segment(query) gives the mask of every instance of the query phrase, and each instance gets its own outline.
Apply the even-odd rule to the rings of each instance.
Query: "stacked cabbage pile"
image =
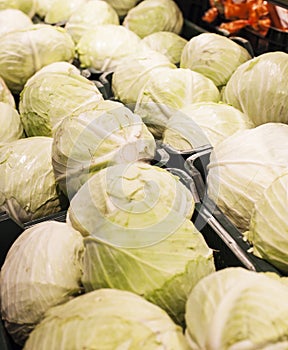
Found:
[[[213,146],[207,181],[208,194],[253,245],[253,253],[270,261],[284,273],[288,272],[286,220],[287,213],[288,115],[286,78],[288,71],[288,55],[281,52],[269,53],[253,58],[248,51],[226,37],[210,33],[200,34],[188,40],[182,38],[183,16],[175,1],[170,0],[116,1],[75,0],[71,1],[39,0],[0,1],[0,18],[4,19],[0,32],[0,210],[5,210],[20,225],[67,209],[66,222],[44,221],[25,230],[10,248],[0,273],[1,315],[7,330],[15,341],[26,349],[148,349],[230,349],[287,349],[287,310],[277,304],[287,298],[288,288],[284,278],[238,269],[215,270],[213,252],[191,220],[195,207],[195,200],[187,183],[167,170],[155,165],[156,141],[163,142],[180,152],[195,150],[205,145]],[[103,85],[96,79],[103,73],[111,73],[111,96],[103,95]]]

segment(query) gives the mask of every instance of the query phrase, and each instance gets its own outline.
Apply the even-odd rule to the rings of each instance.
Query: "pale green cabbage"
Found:
[[[1,127],[0,132],[0,145],[19,139],[24,137],[24,132],[20,117],[20,116],[17,110],[9,104],[8,103],[0,102],[0,123]]]
[[[22,344],[35,326],[43,317],[45,312],[51,307],[67,301],[80,292],[81,288],[80,282],[82,271],[81,259],[84,250],[83,239],[80,233],[68,226],[67,224],[54,221],[44,221],[33,226],[25,231],[15,240],[8,253],[1,269],[1,312],[6,328],[10,334],[17,343]]]
[[[146,36],[142,39],[144,43],[148,45],[152,49],[161,53],[167,56],[171,63],[175,64],[179,64],[183,48],[187,44],[187,40],[182,37],[174,32],[164,31],[159,31]]]
[[[12,93],[8,88],[5,82],[1,76],[0,77],[0,102],[8,103],[9,104],[13,107],[15,108],[16,106],[14,97]]]
[[[48,12],[54,0],[36,0],[36,13],[42,20]]]
[[[135,108],[135,112],[141,116],[144,122],[148,125],[150,130],[157,138],[161,138],[162,134],[166,127],[168,121],[177,110],[192,103],[207,101],[219,102],[220,94],[215,84],[208,78],[201,74],[188,69],[178,68],[174,69],[168,68],[153,72],[143,87],[139,94]]]
[[[15,93],[19,93],[23,88],[28,79],[36,72],[44,66],[54,62],[63,61],[71,62],[75,54],[75,49],[73,41],[71,37],[63,28],[46,24],[36,24],[25,29],[14,31],[0,37],[0,75],[4,80],[10,90]]]
[[[192,37],[183,49],[180,63],[180,67],[185,68],[189,68],[202,74],[211,79],[217,86],[224,86],[238,66],[252,58],[248,51],[244,48],[230,39],[222,35],[214,33],[202,33],[193,37]]]
[[[209,144],[213,147],[217,146],[221,142],[229,136],[238,131],[254,127],[252,123],[248,117],[237,109],[229,105],[223,103],[209,102],[198,102],[184,107],[181,109],[168,120],[163,136],[163,142],[170,145],[175,149],[181,151],[188,151]]]
[[[140,1],[138,0],[104,0],[107,2],[115,9],[119,16],[125,16],[128,12],[131,9],[136,6],[136,4]]]
[[[77,191],[93,174],[101,169],[112,165],[121,163],[125,164],[142,159],[153,159],[156,147],[154,138],[140,118],[119,102],[106,100],[91,104],[87,108],[83,108],[72,116],[65,118],[56,131],[54,137],[52,156],[52,162],[57,183],[59,183],[61,189],[71,198]]]
[[[130,291],[140,295],[165,310],[176,323],[183,325],[186,300],[192,289],[200,279],[215,271],[212,251],[207,245],[203,237],[190,220],[181,220],[182,224],[170,236],[171,228],[176,225],[169,218],[164,222],[168,236],[165,240],[153,245],[136,249],[119,248],[108,243],[102,242],[94,238],[88,237],[84,239],[85,244],[84,271],[82,282],[86,291],[91,291],[95,289],[106,287]],[[141,228],[142,235],[147,235],[143,224]],[[159,233],[156,229],[154,232],[157,237]],[[124,234],[119,229],[118,235]],[[144,221],[146,217],[142,215]]]
[[[288,343],[287,336],[288,332],[287,309],[285,301],[288,297],[288,286],[286,282],[267,274],[250,271],[240,267],[230,267],[213,273],[199,281],[189,296],[186,306],[186,313],[185,317],[187,326],[186,335],[191,350],[259,350],[287,350]]]
[[[110,24],[119,25],[119,18],[116,12],[111,5],[104,1],[97,1],[89,1],[85,3],[76,11],[72,13],[72,14],[66,23],[65,27],[68,32],[72,37],[75,43],[78,43],[81,38],[87,31],[96,29],[97,26],[103,24]]]
[[[136,54],[146,48],[141,45],[141,39],[133,32],[120,25],[107,24],[103,25],[98,25],[93,29],[83,35],[78,43],[76,50],[82,68],[92,68],[99,71],[114,71],[117,66],[122,62],[124,58],[128,57],[132,54]],[[127,70],[127,76],[129,73]]]
[[[79,296],[63,305],[52,308],[48,311],[44,320],[34,329],[25,345],[24,350],[49,350],[53,349],[62,350],[97,349],[154,350],[188,350],[189,348],[182,333],[181,328],[174,323],[163,310],[142,298],[130,292],[113,289],[102,289]]]
[[[67,62],[56,62],[42,68],[28,80],[20,94],[19,111],[25,131],[28,136],[52,136],[60,122],[67,116],[77,109],[93,101],[95,102],[103,100],[103,96],[93,82],[81,75],[79,70],[73,65]]]
[[[253,246],[252,250],[255,255],[270,262],[285,274],[288,274],[288,241],[287,224],[288,202],[288,175],[287,170],[278,177],[265,189],[260,198],[255,204],[250,223],[249,231],[245,232],[245,236]]]
[[[44,22],[48,23],[49,24],[65,24],[69,19],[71,15],[79,10],[84,4],[88,2],[88,0],[53,0],[49,5],[47,8],[47,11],[44,18]]]
[[[288,123],[288,89],[286,76],[288,76],[288,53],[279,52],[270,52],[262,54],[243,64],[238,67],[229,80],[223,94],[223,101],[234,106],[248,115],[255,125],[259,125],[269,122],[279,122]]]
[[[288,125],[280,123],[267,123],[251,129],[239,131],[235,133],[216,146],[212,152],[208,166],[208,175],[207,179],[208,189],[208,196],[217,203],[220,208],[233,223],[242,231],[248,230],[253,208],[258,199],[262,196],[263,192],[270,184],[281,173],[288,167]]]
[[[128,105],[133,109],[137,100],[139,94],[141,90],[150,77],[154,76],[158,70],[165,68],[176,68],[176,66],[170,62],[166,56],[154,50],[144,48],[140,53],[130,55],[123,60],[115,69],[112,79],[112,88],[115,98]]]
[[[0,0],[0,10],[11,8],[13,9],[17,9],[23,12],[29,16],[31,19],[34,15],[36,10],[36,4],[37,0]]]
[[[174,0],[144,0],[134,7],[130,9],[124,19],[123,24],[124,26],[133,31],[142,38],[146,36],[155,32],[162,31],[168,31],[175,32],[177,35],[181,32],[184,20],[183,15],[180,9],[177,4]]]
[[[68,212],[68,218],[72,225],[84,235],[90,235],[122,247],[142,247],[159,241],[174,233],[185,219],[191,218],[194,208],[194,200],[192,194],[178,178],[164,169],[140,161],[111,166],[100,171],[94,175],[83,185],[72,199]]]
[[[1,25],[0,30],[0,36],[5,34],[14,30],[21,29],[31,26],[33,23],[30,18],[30,17],[20,10],[11,8],[7,9],[0,10],[0,21]]]
[[[51,156],[53,139],[48,137],[30,137],[16,140],[4,145],[0,146],[0,210],[9,212],[10,216],[20,223],[31,220],[60,211],[62,208],[62,203],[57,190],[53,170]]]

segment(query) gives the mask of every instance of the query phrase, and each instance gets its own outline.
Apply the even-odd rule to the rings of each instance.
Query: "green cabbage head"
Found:
[[[45,16],[48,12],[54,0],[36,0],[36,15],[37,15],[43,20]]]
[[[220,93],[213,81],[201,74],[188,69],[180,68],[172,69],[168,67],[155,72],[151,76],[145,84],[139,94],[135,108],[135,113],[139,114],[152,133],[158,138],[161,138],[162,134],[165,129],[170,118],[174,115],[177,110],[194,103],[207,101],[218,102],[220,98]]]
[[[112,79],[112,90],[115,97],[123,103],[130,106],[131,110],[134,108],[139,94],[146,83],[158,70],[165,68],[171,68],[175,69],[176,65],[172,64],[165,55],[148,48],[144,49],[137,53],[132,54],[125,58],[117,66],[114,71]]]
[[[286,170],[273,181],[264,191],[259,199],[256,203],[253,211],[250,223],[249,231],[245,232],[245,236],[253,246],[252,250],[255,255],[268,261],[274,265],[286,275],[288,272],[288,261],[287,257],[288,253],[288,232],[287,228],[288,196],[288,174]]]
[[[16,105],[14,97],[11,91],[10,91],[2,77],[0,75],[0,102],[8,103],[9,104],[13,107],[16,108]]]
[[[119,25],[119,18],[116,12],[110,4],[104,1],[88,1],[81,6],[78,10],[72,13],[72,14],[66,23],[65,27],[68,32],[72,37],[75,43],[78,43],[81,38],[87,31],[95,29],[99,25],[106,24],[110,24]]]
[[[185,68],[189,68],[204,75],[212,80],[216,86],[222,86],[226,84],[231,76],[238,66],[252,58],[248,51],[244,48],[230,39],[222,35],[214,33],[202,33],[193,37],[192,37],[183,49],[180,63],[180,67]]]
[[[84,250],[83,239],[80,233],[73,229],[65,223],[53,221],[45,221],[32,226],[23,232],[16,240],[11,247],[7,255],[4,263],[1,269],[0,289],[1,295],[1,312],[6,328],[10,334],[17,343],[22,344],[36,325],[43,318],[44,314],[50,307],[60,304],[69,300],[74,296],[78,295],[81,289],[80,281],[82,272],[81,258]]]
[[[0,21],[1,25],[0,30],[0,36],[17,29],[22,29],[32,25],[33,24],[30,18],[30,17],[20,10],[11,8],[6,9],[0,10]]]
[[[179,65],[183,49],[187,43],[187,40],[182,37],[174,32],[164,31],[159,31],[146,36],[142,39],[144,43],[148,45],[152,49],[161,53],[167,56],[171,63]]]
[[[136,4],[140,1],[138,0],[104,0],[108,3],[115,9],[118,15],[122,17],[126,15],[130,9],[131,9],[136,6]]]
[[[88,2],[88,0],[52,0],[50,4],[47,7],[47,11],[44,18],[44,22],[50,24],[61,24],[61,25],[65,24],[73,13],[79,11],[84,4]]]
[[[250,271],[240,267],[229,267],[211,274],[201,279],[190,294],[186,306],[186,312],[185,317],[187,326],[186,335],[191,350],[200,350],[204,349],[215,350],[254,350],[258,349],[265,350],[283,350],[288,348],[288,330],[287,307],[285,301],[288,297],[288,285],[284,277],[280,278],[273,274],[261,273]]]
[[[286,78],[288,74],[288,53],[278,51],[265,53],[254,58],[240,65],[230,78],[224,90],[223,97],[223,101],[234,106],[245,113],[253,121],[255,125],[260,125],[269,122],[277,122],[288,123],[288,106],[287,102],[288,94],[288,87]]]
[[[102,25],[97,25],[94,29],[87,32],[83,35],[76,46],[76,51],[82,68],[92,68],[99,71],[114,71],[117,66],[127,57],[129,59],[130,54],[135,54],[142,50],[141,39],[133,32],[121,25],[106,24]],[[125,73],[129,74],[129,70]]]
[[[288,167],[288,125],[280,123],[267,123],[251,129],[243,130],[236,132],[217,145],[211,153],[207,179],[208,189],[208,196],[217,203],[220,208],[235,225],[242,231],[248,231],[252,212],[255,204],[262,195],[264,190]]]
[[[57,183],[59,183],[61,189],[71,198],[78,190],[95,172],[112,165],[121,163],[125,164],[142,159],[148,160],[153,159],[156,147],[155,140],[139,116],[135,114],[121,103],[109,100],[105,100],[92,104],[84,110],[80,111],[73,116],[65,118],[56,131],[54,137],[52,156],[52,161]]]
[[[60,211],[64,203],[57,189],[52,164],[51,156],[53,139],[49,137],[31,137],[13,141],[4,145],[0,146],[0,210],[7,211],[13,219],[21,223],[35,219]]]
[[[24,350],[49,350],[53,347],[59,350],[98,349],[161,350],[185,350],[189,349],[181,328],[174,323],[164,311],[141,297],[130,292],[113,289],[99,289],[99,290],[84,294],[64,304],[50,309],[41,323],[34,329],[25,345]]]
[[[84,236],[91,235],[99,239],[120,247],[140,247],[149,245],[164,239],[175,231],[185,219],[190,219],[194,210],[194,200],[192,194],[178,178],[165,169],[154,166],[142,161],[113,165],[102,170],[93,175],[79,190],[71,200],[68,212],[68,218],[74,228],[80,231]]]
[[[20,117],[20,116],[17,110],[9,104],[8,103],[0,102],[0,123],[1,127],[0,132],[0,145],[19,139],[24,137],[24,132]]]
[[[190,220],[186,219],[172,234],[169,234],[174,224],[168,219],[163,221],[166,227],[167,238],[151,246],[136,248],[120,248],[110,244],[102,242],[97,239],[89,237],[85,238],[84,274],[82,280],[86,292],[101,288],[113,288],[130,291],[142,296],[151,302],[165,310],[176,323],[183,326],[184,322],[185,303],[193,287],[205,276],[215,271],[212,251],[207,245],[202,235],[194,226]],[[142,235],[146,236],[146,229],[141,227]],[[124,235],[124,231],[118,230],[118,235]],[[154,230],[155,237],[159,234],[157,230]]]
[[[77,109],[94,101],[98,101],[103,100],[103,96],[93,82],[81,75],[79,70],[73,65],[67,62],[54,62],[42,68],[29,79],[20,94],[19,110],[25,131],[28,136],[52,136],[57,127],[62,120]]]
[[[37,4],[37,0],[0,0],[0,10],[7,9],[17,9],[23,12],[29,16],[31,18],[34,16],[36,9]]]
[[[155,32],[164,31],[170,31],[178,34],[181,32],[184,20],[183,14],[177,4],[174,0],[144,0],[134,7],[130,9],[124,19],[123,24],[124,26],[133,31],[142,38],[146,36]]]
[[[27,28],[10,32],[3,36],[0,36],[0,75],[4,80],[10,90],[14,93],[20,93],[25,84],[30,77],[44,66],[54,62],[63,61],[71,62],[75,54],[75,49],[73,41],[71,37],[63,28],[45,24],[34,24]]]
[[[223,103],[209,102],[198,102],[186,106],[182,108],[169,119],[163,135],[163,142],[170,145],[175,149],[181,151],[188,151],[209,144],[213,147],[217,145],[229,136],[238,131],[254,127],[252,123],[248,117],[237,109],[229,105]]]

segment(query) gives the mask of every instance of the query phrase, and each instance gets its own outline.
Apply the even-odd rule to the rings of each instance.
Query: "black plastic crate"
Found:
[[[179,7],[183,14],[184,18],[196,24],[201,24],[202,22],[201,18],[205,12],[209,7],[209,0],[180,0],[176,0],[175,2],[177,3]]]

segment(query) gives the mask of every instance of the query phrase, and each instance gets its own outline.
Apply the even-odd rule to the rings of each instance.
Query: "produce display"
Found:
[[[287,194],[288,184],[288,90],[285,78],[288,72],[288,53],[279,51],[256,54],[241,40],[202,30],[188,22],[181,11],[183,4],[172,0],[72,0],[0,1],[0,252],[3,256],[0,277],[0,348],[4,350],[78,350],[82,349],[133,350],[225,350],[288,349],[286,300],[288,296]],[[15,224],[21,231],[5,252],[2,244],[9,234],[8,221]]]

